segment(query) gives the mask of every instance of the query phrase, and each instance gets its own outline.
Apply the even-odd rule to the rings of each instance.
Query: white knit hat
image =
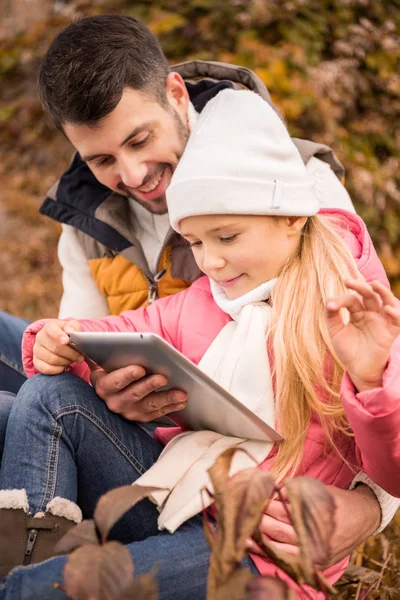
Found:
[[[166,193],[169,214],[172,227],[179,232],[179,223],[184,217],[207,214],[245,214],[303,216],[312,216],[319,211],[319,202],[314,189],[314,180],[309,174],[296,147],[293,143],[285,126],[271,106],[258,95],[251,91],[223,90],[209,102],[201,114],[192,132],[182,157],[176,169]]]

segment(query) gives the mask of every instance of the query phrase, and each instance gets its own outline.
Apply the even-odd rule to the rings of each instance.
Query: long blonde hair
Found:
[[[284,440],[280,445],[273,469],[279,481],[299,469],[302,460],[306,435],[312,415],[318,415],[327,436],[327,443],[336,449],[335,435],[338,431],[345,435],[351,435],[340,398],[339,389],[344,370],[333,349],[327,327],[325,313],[325,302],[328,297],[347,292],[343,281],[350,277],[360,277],[353,256],[338,231],[338,225],[330,216],[315,216],[308,219],[303,229],[301,242],[297,253],[284,267],[279,275],[272,297],[272,314],[270,336],[274,357],[274,370],[277,418]]]

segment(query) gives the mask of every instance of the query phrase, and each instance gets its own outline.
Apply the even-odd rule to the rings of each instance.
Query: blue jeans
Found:
[[[32,512],[44,509],[48,501],[57,495],[79,503],[85,518],[91,518],[99,495],[114,487],[132,483],[156,461],[162,449],[141,427],[111,412],[90,386],[70,373],[56,376],[37,376],[27,381],[21,389],[12,407],[8,422],[0,484],[1,489],[26,488]],[[157,508],[146,498],[128,512],[113,529],[110,537],[126,543],[134,560],[136,574],[148,572],[157,564],[158,570],[156,576],[161,599],[205,599],[209,551],[202,530],[201,517],[192,518],[173,534],[157,531]],[[65,557],[57,557],[37,566],[19,567],[0,582],[0,600],[65,598],[60,591],[53,589],[53,582],[61,581]],[[257,572],[250,559],[245,560],[247,567]]]
[[[21,345],[23,332],[30,323],[29,321],[13,316],[5,312],[0,312],[0,390],[17,393],[22,385],[26,380],[26,376],[22,366]]]
[[[5,440],[6,430],[7,425],[12,406],[15,399],[15,395],[9,392],[0,392],[0,469],[1,465],[3,452]]]

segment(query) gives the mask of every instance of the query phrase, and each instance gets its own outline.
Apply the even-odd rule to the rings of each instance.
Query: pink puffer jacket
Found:
[[[355,434],[355,439],[338,435],[337,443],[343,459],[335,451],[326,449],[324,432],[317,418],[311,421],[305,444],[303,462],[298,472],[316,478],[326,484],[336,486],[344,489],[348,488],[356,471],[363,470],[373,480],[393,495],[400,495],[400,480],[398,476],[400,467],[400,336],[393,347],[390,360],[384,376],[383,388],[357,394],[348,376],[344,377],[341,390],[343,402],[349,422]],[[153,332],[158,334],[180,351],[194,363],[198,363],[212,342],[230,318],[218,308],[211,295],[208,278],[204,277],[197,281],[188,289],[175,295],[159,300],[147,308],[125,312],[119,317],[112,316],[99,320],[81,320],[83,331],[130,331]],[[343,234],[356,260],[360,271],[369,282],[376,279],[388,286],[388,280],[377,256],[363,221],[354,214],[339,210],[323,210],[323,214],[331,214],[340,218],[343,225]],[[32,353],[35,336],[46,321],[37,321],[27,329],[23,342],[23,355],[24,367],[29,377],[37,373],[32,362]],[[252,558],[263,575],[274,575],[278,570],[280,576],[285,579],[285,575],[265,559],[253,554]],[[336,582],[346,568],[347,558],[324,572],[330,583]],[[89,371],[87,364],[71,365],[72,372],[89,381]],[[164,430],[158,434],[158,439],[164,443],[176,434],[176,427],[172,430]],[[259,468],[269,471],[276,452],[273,452]],[[323,597],[310,590],[308,597],[316,598]]]

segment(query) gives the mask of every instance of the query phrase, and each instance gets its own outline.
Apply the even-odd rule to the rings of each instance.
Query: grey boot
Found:
[[[43,516],[31,517],[28,512],[28,502],[25,490],[6,490],[0,492],[0,578],[8,574],[10,570],[19,565],[27,565],[45,560],[55,555],[54,548],[58,541],[66,534],[68,530],[75,526],[82,518],[80,509],[71,501],[59,498],[55,498],[49,503]]]

